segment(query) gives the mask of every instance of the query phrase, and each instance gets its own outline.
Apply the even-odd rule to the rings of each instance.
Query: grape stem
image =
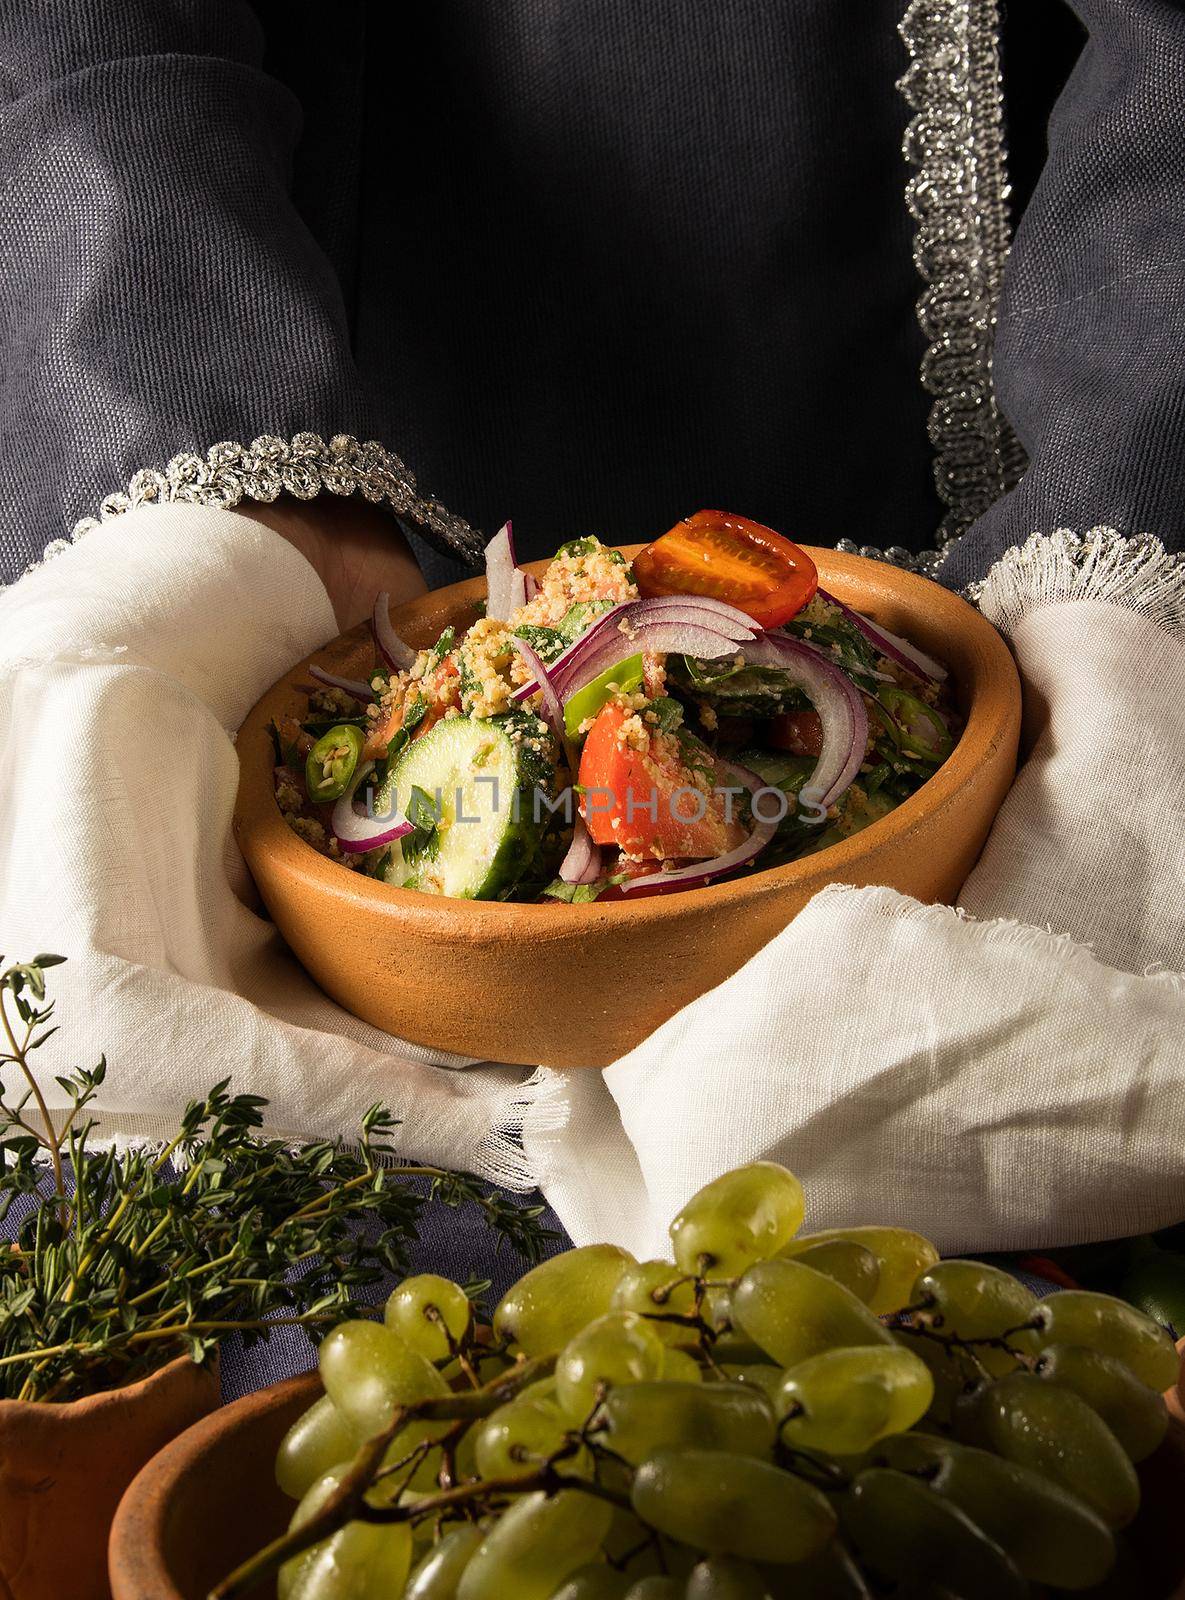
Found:
[[[406,1521],[413,1515],[425,1516],[453,1505],[463,1505],[476,1497],[475,1491],[519,1491],[528,1487],[545,1487],[535,1479],[547,1478],[547,1485],[575,1486],[575,1480],[560,1479],[551,1467],[528,1477],[460,1486],[415,1503],[414,1507],[390,1507],[388,1515],[376,1515],[365,1499],[381,1471],[388,1448],[407,1424],[414,1421],[472,1422],[491,1414],[530,1383],[550,1375],[555,1367],[554,1355],[525,1361],[476,1390],[426,1399],[396,1408],[387,1427],[363,1444],[333,1493],[304,1524],[281,1535],[241,1565],[211,1591],[207,1600],[235,1600],[278,1572],[283,1563],[325,1539],[353,1520]],[[606,1499],[611,1492],[597,1487],[593,1492]]]
[[[999,1335],[968,1338],[953,1334],[944,1334],[914,1319],[912,1312],[919,1308],[910,1308],[897,1314],[891,1324],[895,1331],[914,1337],[922,1338],[941,1345],[949,1352],[958,1352],[967,1356],[983,1375],[990,1378],[992,1375],[978,1354],[980,1348],[998,1349],[1013,1357],[1019,1366],[1031,1366],[1031,1356],[1009,1344],[1008,1340],[1012,1335],[1032,1329],[1035,1325],[1031,1320],[1005,1330]]]
[[[404,1506],[396,1505],[375,1507],[363,1500],[354,1512],[354,1519],[381,1524],[416,1521],[442,1511],[494,1499],[503,1494],[519,1494],[536,1490],[552,1493],[571,1490],[589,1494],[626,1510],[632,1506],[629,1497],[593,1481],[564,1476],[556,1471],[553,1463],[573,1453],[571,1449],[563,1449],[532,1473],[470,1481]]]

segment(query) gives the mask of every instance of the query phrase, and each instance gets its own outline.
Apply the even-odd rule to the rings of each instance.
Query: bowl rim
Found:
[[[125,1490],[113,1519],[108,1542],[108,1573],[116,1600],[152,1595],[155,1600],[181,1600],[165,1563],[164,1533],[176,1509],[175,1498],[177,1487],[221,1438],[251,1425],[256,1419],[301,1401],[303,1405],[311,1404],[322,1390],[316,1367],[305,1372],[273,1383],[222,1405],[175,1436],[143,1465]]]
[[[882,587],[887,576],[908,610],[937,609],[959,619],[980,659],[967,688],[971,695],[966,724],[948,760],[911,797],[867,827],[820,852],[777,866],[672,893],[601,903],[454,900],[401,888],[355,873],[314,849],[286,824],[274,799],[270,761],[256,773],[241,756],[253,746],[278,708],[273,705],[310,664],[332,653],[347,657],[369,633],[365,622],[323,645],[283,673],[246,716],[239,733],[240,779],[235,809],[235,832],[250,862],[248,848],[264,852],[289,877],[312,889],[390,909],[412,926],[420,918],[438,934],[437,919],[445,902],[458,910],[456,934],[479,941],[507,934],[529,914],[531,938],[547,939],[599,924],[610,916],[624,927],[641,917],[659,925],[700,911],[711,912],[826,875],[828,881],[844,883],[844,870],[874,849],[904,839],[918,822],[955,804],[986,750],[1019,733],[1021,694],[1016,666],[1006,642],[989,621],[959,595],[933,581],[874,560],[827,548],[802,546],[826,575],[826,584],[843,590],[846,579],[869,575]],[[462,601],[481,599],[487,587],[480,574],[425,594],[392,610],[392,623],[400,632]],[[547,560],[523,564],[537,575],[549,565]],[[625,545],[618,547],[628,558],[643,546]]]

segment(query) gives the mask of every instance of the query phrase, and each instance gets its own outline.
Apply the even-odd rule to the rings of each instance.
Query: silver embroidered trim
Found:
[[[288,441],[276,436],[259,436],[248,447],[228,440],[214,445],[204,455],[183,453],[173,457],[163,471],[150,468],[136,472],[126,490],[109,495],[101,503],[98,517],[79,520],[69,538],[52,540],[40,559],[51,560],[102,523],[141,505],[171,503],[195,504],[230,510],[245,500],[272,503],[284,492],[307,502],[324,491],[344,498],[357,493],[374,504],[387,503],[396,514],[435,536],[464,558],[477,559],[485,541],[467,522],[417,491],[415,476],[399,456],[376,441],[361,442],[351,435],[338,434],[326,443],[318,434],[303,432]]]
[[[912,0],[899,27],[911,61],[898,86],[914,112],[904,137],[904,157],[915,170],[906,187],[906,202],[917,225],[913,259],[926,286],[918,303],[918,318],[928,346],[920,369],[923,386],[934,397],[929,419],[937,491],[948,510],[940,529],[942,553],[1019,478],[1026,464],[1023,450],[997,405],[992,382],[992,346],[1010,233],[996,0]]]
[[[1185,554],[1166,551],[1161,539],[1146,533],[1127,536],[1112,527],[1100,525],[1080,534],[1065,527],[1049,533],[1033,533],[1023,544],[1009,548],[984,577],[963,592],[1002,633],[1010,634],[1021,619],[1038,607],[1070,601],[1101,601],[1122,606],[1163,627],[1179,630],[1185,627]]]

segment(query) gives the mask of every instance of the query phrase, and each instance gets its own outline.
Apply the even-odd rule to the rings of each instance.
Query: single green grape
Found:
[[[380,1525],[353,1521],[316,1548],[312,1559],[302,1571],[290,1600],[388,1600],[391,1595],[400,1593],[410,1566],[411,1536],[406,1524]]]
[[[911,1295],[919,1274],[939,1261],[938,1251],[928,1239],[910,1229],[889,1226],[868,1225],[845,1228],[835,1228],[798,1236],[785,1245],[779,1253],[793,1258],[818,1244],[841,1241],[863,1246],[876,1257],[879,1269],[877,1288],[869,1301],[870,1309],[878,1316],[902,1309],[911,1303]]]
[[[886,1468],[869,1468],[858,1475],[842,1502],[843,1527],[868,1571],[883,1583],[925,1586],[931,1584],[964,1600],[1021,1600],[1027,1592],[1026,1582],[1004,1550],[992,1540],[956,1505],[936,1494],[920,1479]]]
[[[704,1276],[729,1277],[738,1275],[755,1262],[773,1255],[799,1230],[805,1212],[801,1185],[795,1175],[775,1163],[759,1160],[726,1173],[698,1190],[676,1216],[669,1227],[676,1263],[683,1271]]]
[[[407,1278],[395,1289],[386,1302],[384,1317],[386,1325],[411,1348],[431,1361],[445,1361],[468,1332],[473,1308],[463,1290],[452,1281],[434,1274],[421,1274]]]
[[[570,1575],[554,1593],[551,1600],[623,1600],[630,1587],[630,1578],[623,1572],[602,1561],[584,1565]]]
[[[1095,1349],[1122,1362],[1149,1388],[1160,1392],[1175,1384],[1180,1364],[1172,1338],[1164,1328],[1135,1308],[1111,1296],[1083,1290],[1057,1291],[1041,1301],[1035,1314],[1037,1345],[1069,1344]]]
[[[589,1245],[547,1259],[526,1273],[506,1292],[495,1311],[492,1327],[497,1338],[515,1342],[526,1356],[542,1356],[560,1351],[585,1324],[608,1311],[617,1285],[626,1267],[635,1260],[628,1252],[611,1245]]]
[[[676,1451],[694,1446],[743,1456],[766,1457],[772,1452],[776,1425],[770,1399],[759,1386],[724,1382],[693,1384],[666,1381],[633,1384],[610,1391],[597,1418],[604,1425],[603,1442],[614,1452],[635,1466],[660,1450]]]
[[[458,1600],[548,1600],[563,1581],[594,1557],[611,1523],[611,1508],[606,1502],[570,1489],[550,1496],[540,1491],[521,1497],[501,1514],[465,1567],[457,1591]]]
[[[339,1325],[322,1342],[319,1361],[324,1387],[346,1423],[364,1438],[371,1437],[389,1424],[396,1407],[449,1393],[446,1382],[426,1358],[412,1349],[381,1323],[356,1319]]]
[[[561,1411],[574,1424],[584,1423],[610,1388],[659,1379],[663,1373],[664,1347],[645,1319],[629,1311],[610,1311],[586,1325],[564,1347],[555,1365],[556,1397]]]
[[[276,1481],[283,1492],[294,1499],[300,1499],[317,1479],[334,1467],[352,1459],[358,1447],[357,1437],[328,1395],[324,1395],[298,1417],[288,1430],[278,1449],[275,1467]]]
[[[354,1520],[326,1539],[284,1565],[287,1579],[279,1586],[285,1600],[390,1600],[391,1594],[402,1594],[410,1566],[413,1537],[407,1524],[376,1524]],[[301,1527],[323,1504],[340,1482],[340,1473],[326,1473],[311,1486],[295,1511],[289,1527]]]
[[[475,1524],[465,1523],[449,1528],[419,1563],[409,1580],[402,1600],[455,1600],[462,1572],[484,1537],[482,1530]]]
[[[611,1309],[631,1311],[649,1318],[649,1326],[665,1344],[681,1344],[694,1337],[694,1330],[685,1325],[659,1320],[662,1316],[695,1316],[695,1286],[684,1273],[670,1262],[650,1260],[628,1264],[612,1295]]]
[[[534,1399],[523,1395],[502,1406],[483,1421],[476,1432],[475,1462],[479,1476],[487,1479],[523,1476],[537,1469],[567,1443],[569,1424],[553,1399]],[[577,1454],[556,1463],[556,1470],[563,1473],[585,1476],[592,1474],[588,1451],[582,1448]]]
[[[916,1315],[918,1322],[943,1336],[967,1340],[992,1340],[1008,1335],[1009,1347],[1019,1350],[1034,1348],[1028,1329],[1038,1303],[1033,1293],[1007,1272],[976,1261],[946,1260],[924,1270],[914,1284],[911,1303],[926,1308]],[[995,1376],[1014,1370],[1017,1361],[1007,1350],[984,1344],[976,1347],[975,1356]]]
[[[668,1346],[664,1349],[664,1356],[661,1374],[662,1381],[670,1382],[699,1383],[703,1381],[703,1367],[689,1351]]]
[[[1115,1563],[1115,1539],[1103,1520],[1079,1498],[1035,1470],[992,1453],[942,1437],[911,1432],[884,1439],[874,1450],[871,1463],[924,1477],[935,1493],[952,1502],[1007,1553],[1024,1576],[1032,1582],[1070,1591],[1092,1588],[1106,1578]]]
[[[770,1591],[761,1573],[751,1565],[731,1557],[711,1557],[697,1564],[688,1579],[684,1592],[685,1600],[769,1600]]]
[[[1114,1530],[1126,1526],[1134,1517],[1139,1507],[1139,1485],[1132,1463],[1104,1422],[1078,1394],[1026,1372],[1018,1372],[997,1380],[960,1399],[955,1406],[955,1427],[958,1438],[1039,1471],[1084,1501]]]
[[[685,1592],[683,1583],[673,1576],[662,1574],[652,1574],[639,1579],[628,1587],[624,1600],[683,1600]]]
[[[880,1276],[878,1257],[864,1245],[852,1240],[834,1239],[810,1242],[799,1250],[784,1249],[780,1254],[789,1259],[793,1259],[839,1282],[865,1304],[869,1305],[875,1296]]]
[[[780,1258],[761,1262],[746,1271],[733,1293],[733,1316],[742,1331],[785,1368],[833,1347],[892,1344],[892,1335],[855,1295],[831,1278],[789,1259]]]
[[[787,1369],[774,1405],[781,1422],[781,1436],[788,1446],[843,1455],[860,1454],[888,1434],[904,1432],[923,1417],[933,1396],[933,1381],[928,1368],[909,1349],[888,1345],[827,1350]]]
[[[719,1450],[685,1449],[660,1451],[643,1462],[636,1471],[631,1492],[632,1507],[644,1522],[684,1544],[710,1554],[730,1554],[754,1561],[788,1564],[805,1559],[834,1535],[837,1515],[825,1495],[801,1478],[754,1457]]]
[[[1033,1369],[1040,1378],[1074,1391],[1101,1417],[1133,1462],[1140,1462],[1156,1450],[1166,1435],[1169,1417],[1162,1395],[1143,1384],[1122,1361],[1101,1351],[1082,1346],[1054,1344],[1044,1349]]]

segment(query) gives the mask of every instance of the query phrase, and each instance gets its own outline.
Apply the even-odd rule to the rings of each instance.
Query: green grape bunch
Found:
[[[784,1167],[758,1161],[721,1176],[694,1195],[670,1224],[671,1260],[638,1261],[610,1244],[573,1249],[533,1267],[501,1298],[488,1328],[461,1287],[431,1273],[407,1278],[389,1298],[382,1321],[344,1321],[321,1345],[322,1396],[294,1423],[278,1450],[276,1481],[296,1504],[288,1530],[221,1583],[210,1600],[232,1600],[273,1579],[279,1600],[850,1600],[885,1595],[995,1600],[1092,1590],[1132,1558],[1140,1495],[1135,1466],[1159,1448],[1169,1423],[1161,1392],[1177,1379],[1177,1353],[1168,1331],[1122,1301],[1072,1289],[1039,1300],[1010,1274],[979,1261],[941,1260],[930,1242],[904,1227],[855,1227],[802,1235],[803,1190]]]

